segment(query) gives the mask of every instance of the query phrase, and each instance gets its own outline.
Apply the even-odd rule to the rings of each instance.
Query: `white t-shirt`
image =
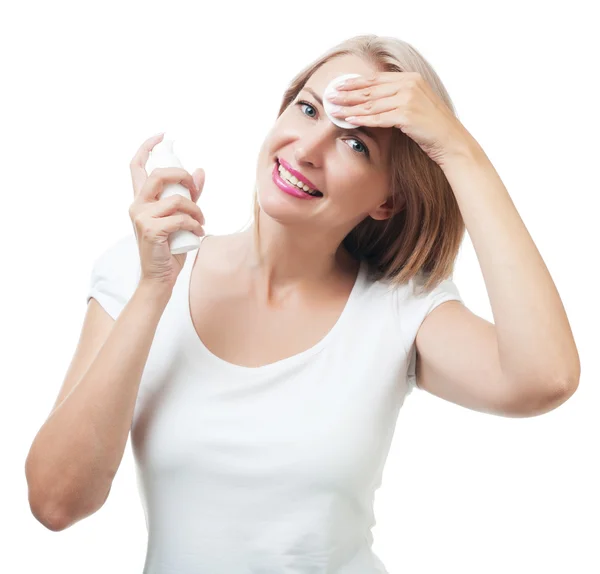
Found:
[[[314,346],[291,357],[258,368],[235,365],[213,355],[199,339],[189,313],[189,275],[198,251],[191,251],[188,256],[159,323],[142,376],[131,429],[132,445],[148,531],[148,543],[144,574],[371,574],[388,572],[371,548],[374,493],[379,487],[400,407],[415,384],[415,336],[426,314],[447,300],[462,300],[451,278],[426,295],[415,296],[413,280],[401,288],[370,279],[364,263],[340,318],[328,334]],[[137,287],[140,275],[139,253],[133,233],[111,246],[94,263],[89,292],[115,320]]]

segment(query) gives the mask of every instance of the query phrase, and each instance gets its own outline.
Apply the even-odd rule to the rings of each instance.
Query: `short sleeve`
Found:
[[[455,300],[464,304],[457,287],[452,278],[447,278],[428,293],[417,294],[414,288],[420,279],[411,280],[409,289],[403,291],[403,299],[400,303],[400,322],[404,344],[407,354],[407,380],[408,392],[418,387],[416,379],[416,347],[415,342],[418,331],[422,323],[428,314],[441,304],[448,301]]]
[[[120,239],[109,247],[97,258],[93,264],[87,296],[87,303],[93,297],[115,321],[135,291],[139,281],[141,270],[137,241],[133,233]]]

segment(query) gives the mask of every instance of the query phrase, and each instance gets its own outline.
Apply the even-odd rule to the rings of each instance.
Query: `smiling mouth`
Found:
[[[305,193],[314,197],[323,197],[323,193],[318,190],[314,189],[314,190],[305,184],[300,187],[298,184],[299,180],[294,176],[287,171],[280,163],[278,157],[276,160],[277,168],[281,177],[289,183]]]

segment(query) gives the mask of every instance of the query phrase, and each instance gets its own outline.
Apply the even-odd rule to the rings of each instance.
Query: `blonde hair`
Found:
[[[429,291],[452,275],[456,258],[465,233],[465,225],[452,189],[441,168],[408,136],[398,129],[393,129],[390,147],[390,197],[393,215],[385,220],[374,220],[368,216],[353,228],[343,240],[344,247],[358,260],[366,260],[373,278],[388,281],[393,285],[402,285],[420,273],[422,282],[414,282],[420,290]],[[333,47],[296,75],[285,92],[277,117],[281,115],[317,69],[333,58],[346,55],[357,55],[382,72],[418,72],[431,86],[434,91],[456,116],[454,105],[436,72],[420,53],[408,43],[393,37],[383,37],[371,34],[352,37]],[[254,236],[258,251],[259,231],[258,227],[260,207],[258,200],[258,191],[255,185],[253,205]]]

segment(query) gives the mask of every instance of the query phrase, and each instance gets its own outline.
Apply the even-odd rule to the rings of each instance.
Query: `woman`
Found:
[[[352,38],[329,51],[297,76],[285,94],[279,114],[260,151],[257,165],[254,219],[250,227],[232,235],[204,237],[195,257],[171,256],[166,239],[175,229],[186,228],[202,236],[204,219],[197,205],[205,174],[172,168],[145,173],[146,159],[161,137],[149,138],[131,162],[135,196],[130,212],[136,233],[108,249],[95,263],[82,339],[54,409],[32,445],[27,466],[31,509],[46,527],[60,531],[98,510],[106,499],[123,455],[130,427],[150,538],[144,573],[325,572],[352,574],[386,571],[372,550],[373,496],[380,483],[400,406],[414,385],[467,408],[504,416],[533,416],[557,407],[575,391],[579,376],[578,355],[559,295],[507,192],[484,152],[456,117],[449,96],[435,72],[416,50],[401,40],[371,35]],[[450,275],[466,228],[476,249],[494,313],[495,325],[466,309]],[[339,115],[358,127],[350,130],[337,127],[323,112],[324,89],[331,80],[347,72],[361,75],[338,90]],[[156,199],[164,184],[179,180],[191,190],[192,199]],[[283,178],[307,192],[303,197],[291,194]]]

